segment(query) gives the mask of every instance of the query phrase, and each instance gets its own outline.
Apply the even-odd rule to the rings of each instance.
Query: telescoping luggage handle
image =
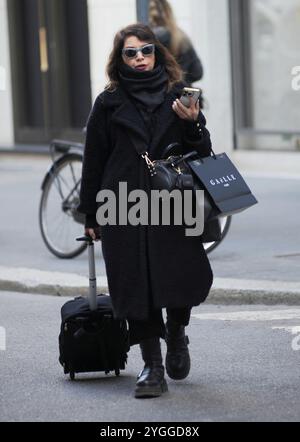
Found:
[[[82,242],[86,242],[88,245],[89,270],[89,300],[90,310],[93,311],[97,310],[97,284],[96,277],[95,262],[94,243],[92,238],[88,236],[84,236],[79,238],[75,240]]]

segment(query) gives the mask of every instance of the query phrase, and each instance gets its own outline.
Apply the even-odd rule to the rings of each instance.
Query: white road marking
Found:
[[[278,292],[283,292],[300,293],[300,282],[282,281],[258,280],[235,279],[229,278],[215,278],[213,288],[232,290],[252,290],[257,292],[260,291],[269,291],[273,293]]]
[[[6,331],[4,327],[0,327],[0,351],[5,351],[6,349]]]
[[[230,312],[218,313],[212,313],[192,314],[192,317],[202,320],[234,321],[239,321],[243,322],[250,321],[254,322],[257,321],[266,322],[271,321],[300,319],[300,309],[286,309],[284,310],[267,310],[245,311]],[[300,325],[288,326],[281,325],[279,326],[271,326],[272,330],[280,330],[289,333],[295,337],[292,339],[291,346],[293,351],[300,351]]]
[[[192,316],[198,319],[203,320],[208,320],[231,321],[272,321],[279,320],[300,319],[300,309],[287,309],[283,310],[274,310],[252,311],[224,312],[225,313],[208,313],[192,314]]]
[[[283,330],[288,332],[294,335],[295,335],[300,333],[300,326],[279,326],[277,327],[272,327],[273,330]]]
[[[289,333],[293,335],[295,337],[292,339],[291,346],[292,350],[296,352],[300,351],[300,326],[279,326],[277,327],[272,327],[273,330],[282,330]]]

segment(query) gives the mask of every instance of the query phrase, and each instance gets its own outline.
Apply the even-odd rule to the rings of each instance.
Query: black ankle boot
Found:
[[[143,359],[145,363],[144,368],[138,376],[135,391],[135,398],[145,398],[158,397],[168,390],[167,382],[164,377],[164,367],[162,363],[161,347],[159,338],[152,338],[142,342],[140,345]]]
[[[181,380],[186,378],[189,374],[191,365],[189,352],[188,348],[189,340],[188,336],[185,335],[185,327],[176,323],[168,318],[166,325],[166,333],[165,338],[167,346],[166,363],[166,369],[168,376],[172,379],[177,380]]]

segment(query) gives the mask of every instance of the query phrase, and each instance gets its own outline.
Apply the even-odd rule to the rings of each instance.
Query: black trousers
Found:
[[[165,338],[165,324],[163,318],[163,314],[162,310],[151,310],[148,320],[144,321],[128,320],[130,339],[130,345],[132,346],[138,344],[145,339],[149,339],[153,337],[159,337],[163,339]],[[181,325],[185,326],[189,326],[190,317],[192,308],[186,307],[187,308],[175,309],[166,308],[167,318],[169,318]]]

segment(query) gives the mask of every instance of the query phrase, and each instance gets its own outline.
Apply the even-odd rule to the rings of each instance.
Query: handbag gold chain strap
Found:
[[[150,172],[151,176],[153,176],[157,175],[157,173],[155,169],[155,166],[156,160],[152,161],[149,156],[148,152],[146,152],[142,155],[141,155],[142,157],[145,161]],[[172,166],[176,172],[180,175],[182,174],[181,168],[179,167],[176,168],[174,164],[172,162],[171,164]],[[168,160],[173,157],[169,156],[167,160]]]

